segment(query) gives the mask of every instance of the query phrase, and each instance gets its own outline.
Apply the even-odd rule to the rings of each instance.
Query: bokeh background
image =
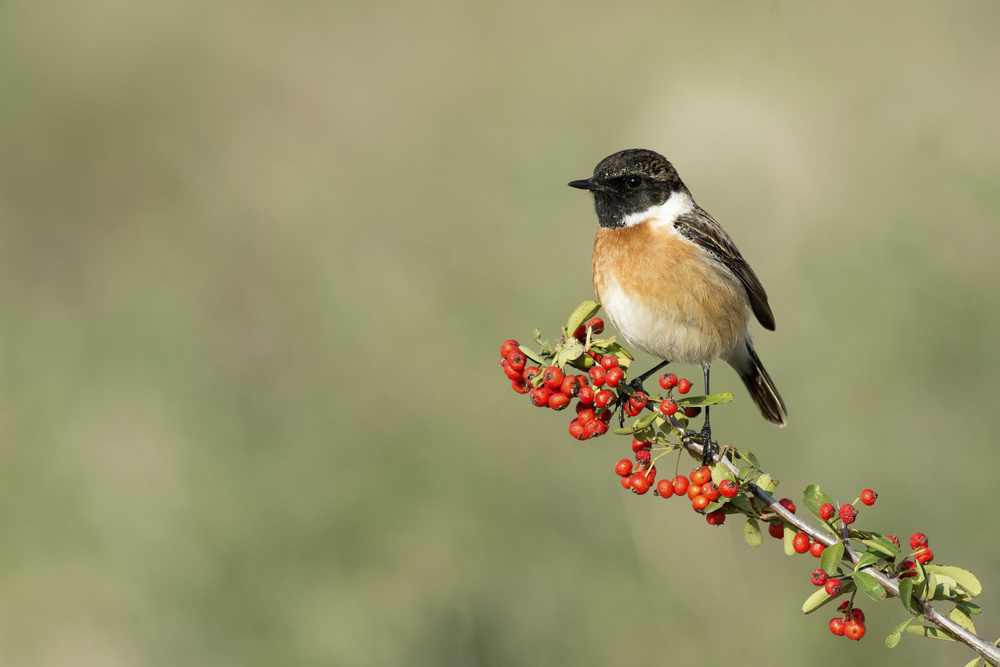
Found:
[[[928,533],[938,561],[972,569],[984,581],[982,635],[1000,636],[1000,536],[994,516],[1000,317],[1000,6],[992,0],[865,2],[463,2],[459,0],[217,3],[97,0],[76,4],[17,1],[0,3],[0,662],[6,665],[309,665],[962,664],[973,655],[962,646],[909,637],[892,652],[880,642],[905,614],[897,602],[866,603],[869,634],[859,646],[827,633],[828,614],[800,615],[813,562],[787,559],[774,539],[752,551],[735,524],[712,530],[683,503],[626,494],[611,470],[628,445],[611,437],[579,444],[565,433],[569,417],[535,409],[511,391],[497,363],[501,341],[557,330],[575,304],[592,296],[588,263],[596,222],[588,196],[565,187],[614,150],[654,148],[673,160],[699,201],[727,227],[769,291],[778,331],[756,330],[758,350],[790,406],[790,426],[778,431],[760,419],[732,371],[720,366],[713,387],[734,390],[736,402],[712,414],[717,437],[756,451],[792,499],[811,481],[845,502],[870,485],[882,496],[860,519],[871,530]]]

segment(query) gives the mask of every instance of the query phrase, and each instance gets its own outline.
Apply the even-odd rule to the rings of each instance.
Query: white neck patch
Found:
[[[627,215],[622,220],[622,227],[630,227],[648,220],[670,225],[680,216],[691,211],[694,205],[692,198],[686,193],[679,191],[673,191],[667,201],[662,204],[651,207],[643,211]]]

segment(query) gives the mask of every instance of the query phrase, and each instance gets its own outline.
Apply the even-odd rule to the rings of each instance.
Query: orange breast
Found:
[[[608,316],[628,342],[653,355],[676,362],[706,364],[719,357],[727,358],[745,336],[750,307],[743,286],[733,274],[698,246],[679,235],[672,227],[653,219],[622,229],[599,229],[594,241],[593,274],[595,291]]]

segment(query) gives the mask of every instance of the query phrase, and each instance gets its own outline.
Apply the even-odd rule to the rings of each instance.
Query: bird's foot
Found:
[[[711,430],[710,426],[706,424],[699,434],[698,434],[702,442],[703,449],[702,456],[702,466],[707,465],[714,457],[714,448],[711,436]]]

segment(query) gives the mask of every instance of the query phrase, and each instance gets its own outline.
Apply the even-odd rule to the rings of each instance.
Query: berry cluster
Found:
[[[858,607],[853,607],[851,601],[845,600],[838,606],[838,611],[844,614],[844,618],[836,617],[832,618],[829,623],[829,629],[834,635],[841,636],[845,636],[849,639],[857,641],[861,639],[866,633],[865,618],[864,612]]]
[[[691,382],[670,373],[659,377],[660,393],[646,393],[638,383],[625,383],[632,356],[613,339],[596,338],[605,329],[594,302],[585,302],[574,311],[559,340],[551,345],[534,336],[541,349],[535,352],[510,339],[501,346],[501,365],[515,392],[528,395],[533,405],[561,411],[575,402],[576,417],[568,425],[572,437],[582,440],[606,434],[616,410],[622,419],[616,433],[630,435],[632,456],[619,460],[614,468],[622,486],[636,495],[654,494],[664,498],[687,496],[693,510],[703,515],[710,525],[722,525],[730,514],[744,514],[743,534],[748,544],[757,548],[763,541],[760,524],[767,523],[770,536],[785,540],[786,553],[811,554],[820,565],[809,577],[816,590],[802,606],[807,614],[842,596],[837,615],[829,621],[830,632],[859,641],[866,633],[864,612],[853,603],[858,591],[878,601],[888,594],[881,582],[895,578],[903,605],[913,616],[896,627],[885,642],[890,647],[898,643],[902,631],[920,616],[926,600],[949,600],[956,605],[949,618],[971,630],[971,615],[981,611],[971,600],[981,592],[981,584],[972,573],[953,566],[931,565],[934,556],[923,533],[913,533],[909,543],[913,551],[896,562],[902,554],[898,537],[857,529],[859,506],[873,506],[878,494],[865,488],[853,503],[837,504],[814,484],[806,487],[803,499],[806,509],[819,519],[828,536],[789,515],[796,512],[795,504],[787,498],[775,502],[771,496],[778,483],[762,472],[754,454],[725,446],[716,465],[696,467],[688,476],[677,474],[678,463],[671,478],[657,480],[657,462],[665,455],[701,441],[687,429],[688,420],[698,415],[702,406],[729,402],[731,394],[689,397]],[[639,418],[626,428],[625,415]],[[788,532],[784,517],[797,527]]]
[[[584,440],[606,434],[614,408],[619,399],[615,392],[609,390],[619,386],[626,375],[618,357],[612,354],[603,354],[597,349],[586,350],[592,365],[586,374],[572,374],[553,364],[542,369],[536,365],[528,366],[528,354],[516,340],[510,339],[501,346],[501,365],[516,392],[529,395],[532,405],[560,411],[569,406],[573,399],[578,399],[575,407],[576,417],[570,422],[569,432],[575,439]],[[579,342],[603,331],[604,324],[600,317],[594,317],[574,333],[574,338]],[[645,404],[633,403],[633,396],[628,403],[637,406],[636,414]]]

